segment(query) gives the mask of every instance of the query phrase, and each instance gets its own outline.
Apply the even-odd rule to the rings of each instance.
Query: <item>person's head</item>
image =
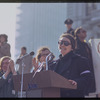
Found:
[[[75,34],[76,38],[82,39],[83,41],[86,37],[87,36],[86,32],[87,34],[86,30],[81,27],[80,27],[75,30]]]
[[[58,44],[58,46],[59,50],[62,55],[63,56],[70,52],[71,51],[75,50],[76,46],[76,42],[73,36],[69,34],[62,34],[59,39]]]
[[[8,36],[5,34],[0,34],[0,42],[7,42],[8,40]]]
[[[22,47],[21,50],[21,54],[25,55],[27,50],[26,47]]]
[[[42,47],[38,49],[36,59],[40,62],[45,62],[46,58],[46,56],[50,53],[50,49],[47,47]]]
[[[72,27],[73,21],[74,20],[67,18],[69,19],[66,19],[64,23],[67,28],[70,29]]]
[[[3,56],[5,57],[0,58],[0,70],[3,70],[1,71],[6,72],[7,70],[7,68],[11,59],[11,58],[7,56]]]

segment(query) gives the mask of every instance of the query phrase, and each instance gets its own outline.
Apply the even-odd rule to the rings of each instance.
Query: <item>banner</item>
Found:
[[[100,93],[100,39],[91,39],[91,48],[92,52],[93,64],[95,77],[96,85],[96,92],[97,94]]]

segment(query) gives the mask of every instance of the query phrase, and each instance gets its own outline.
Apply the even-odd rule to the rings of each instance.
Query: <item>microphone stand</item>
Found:
[[[40,66],[35,72],[33,76],[34,77],[36,73],[41,71],[44,63],[43,61]]]
[[[20,96],[22,99],[23,95],[22,97],[23,85],[23,74],[25,65],[24,62],[24,58],[31,55],[31,56],[34,55],[34,52],[29,53],[31,54],[27,54],[20,58],[20,59],[22,62],[22,69],[21,82],[21,94]]]
[[[32,77],[32,80],[29,82],[31,83],[33,79],[37,72],[40,72],[44,63],[43,61],[41,65],[39,68],[38,68]],[[51,53],[47,55],[46,60],[46,70],[48,70],[48,60],[49,56],[53,53]]]
[[[42,69],[42,65],[43,67],[44,62],[42,62],[41,66],[37,69],[33,76],[34,77],[36,73],[41,71]],[[46,70],[48,70],[48,61],[49,55],[50,57],[52,53],[49,53],[46,58]]]
[[[53,53],[51,53],[47,55],[46,60],[46,70],[48,70],[48,60],[49,56]],[[39,68],[40,69],[37,69],[33,76],[34,77],[37,72],[40,72],[44,63],[43,61],[41,65]]]
[[[43,61],[42,64],[40,66],[36,71],[32,77],[32,80],[29,82],[31,83],[33,79],[37,72],[40,72],[44,63]],[[53,53],[51,53],[47,55],[46,60],[46,70],[48,70],[48,60],[49,56]]]
[[[48,60],[49,56],[53,53],[51,53],[47,55],[46,60],[46,72],[48,69]]]
[[[22,99],[23,95],[22,97],[23,85],[23,74],[25,65],[23,59],[22,60],[22,70],[21,83],[21,96],[20,96]]]

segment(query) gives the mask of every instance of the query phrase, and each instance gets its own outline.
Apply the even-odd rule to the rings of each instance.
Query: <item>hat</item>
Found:
[[[68,18],[68,19],[65,20],[64,24],[73,24],[73,20]]]

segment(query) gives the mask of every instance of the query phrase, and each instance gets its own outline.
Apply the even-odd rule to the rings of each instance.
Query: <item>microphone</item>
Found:
[[[55,56],[54,57],[53,53],[49,53],[46,58],[46,70],[48,70],[48,63],[52,61]]]
[[[53,53],[51,53],[49,58],[48,62],[52,61],[55,57]]]
[[[31,56],[35,54],[33,51],[31,52],[30,53]]]
[[[33,51],[31,52],[30,53],[25,55],[18,59],[20,60],[24,59],[24,58],[29,56],[33,56],[35,53]]]

